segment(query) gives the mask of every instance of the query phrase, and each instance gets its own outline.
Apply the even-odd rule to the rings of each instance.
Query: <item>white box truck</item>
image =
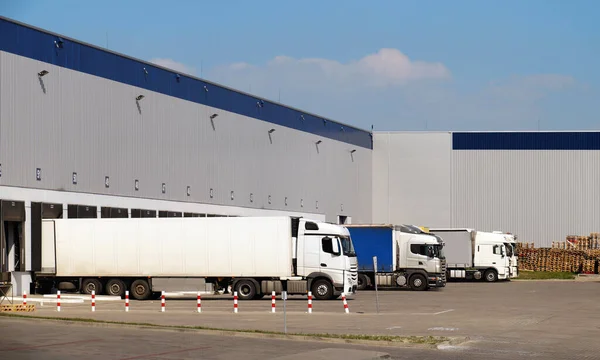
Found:
[[[44,220],[42,226],[42,271],[35,273],[35,286],[43,292],[57,290],[113,295],[122,296],[127,288],[134,299],[147,299],[162,291],[216,291],[222,289],[237,291],[239,299],[258,299],[274,290],[279,293],[286,289],[289,295],[312,292],[315,299],[333,299],[344,293],[350,296],[357,290],[357,260],[348,230],[343,226],[300,218],[279,216],[273,217],[157,218],[123,219],[62,219]]]
[[[409,225],[344,225],[349,229],[358,257],[358,290],[374,287],[376,283],[379,288],[407,287],[412,290],[419,291],[446,286],[446,261],[444,255],[444,245],[440,237],[425,232],[417,226]],[[377,269],[374,269],[373,256],[377,256]]]
[[[447,265],[448,279],[484,280],[488,282],[492,282],[509,279],[510,273],[510,258],[507,254],[504,235],[491,232],[476,231],[476,230],[464,228],[457,229],[439,228],[430,228],[429,231],[442,237],[445,244],[445,253],[447,261]]]

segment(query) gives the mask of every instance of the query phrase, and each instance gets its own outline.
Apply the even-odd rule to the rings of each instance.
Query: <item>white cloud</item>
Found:
[[[576,102],[580,108],[585,98],[577,91],[582,89],[573,77],[559,74],[516,75],[477,86],[466,84],[464,79],[453,79],[451,72],[443,63],[412,60],[397,49],[382,49],[359,60],[342,63],[334,60],[319,58],[304,58],[298,59],[286,56],[278,56],[261,65],[255,65],[242,62],[215,67],[209,71],[208,76],[213,81],[277,101],[280,93],[282,103],[368,129],[373,123],[378,130],[517,130],[536,129],[539,118],[547,126],[560,127],[564,122],[558,109],[564,114],[569,105],[574,110]],[[571,95],[572,100],[566,100],[565,95]]]
[[[163,67],[179,72],[183,74],[192,75],[196,74],[195,68],[186,65],[182,63],[176,61],[172,59],[164,58],[152,58],[150,62]]]
[[[450,79],[450,71],[441,63],[418,61],[413,61],[398,50],[384,48],[373,54],[368,55],[358,60],[346,63],[320,58],[304,58],[298,59],[286,56],[277,56],[262,66],[256,66],[245,63],[236,63],[215,68],[211,73],[215,80],[236,84],[248,79],[257,84],[279,82],[287,86],[308,86],[328,84],[333,86],[346,87],[369,86],[380,87],[401,85],[420,80],[443,79]]]

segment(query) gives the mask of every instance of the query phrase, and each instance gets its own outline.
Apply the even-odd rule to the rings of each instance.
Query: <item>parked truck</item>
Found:
[[[344,293],[351,297],[357,286],[357,260],[349,232],[343,226],[295,217],[270,217],[168,218],[113,219],[62,219],[44,220],[42,226],[42,271],[35,274],[36,287],[42,292],[59,290],[122,296],[127,289],[134,299],[148,299],[163,291],[213,291],[229,289],[237,292],[240,300],[256,299],[272,292],[305,295],[311,290],[315,299],[333,299]]]
[[[446,283],[446,262],[444,254],[444,245],[440,237],[427,233],[414,225],[344,225],[349,229],[358,257],[358,289],[361,290],[373,287],[377,283],[378,288],[408,287],[413,290],[425,290],[431,288],[444,287]],[[374,268],[373,256],[377,256],[377,269]]]
[[[507,248],[504,234],[500,234],[492,232],[477,231],[473,229],[461,228],[449,229],[451,228],[429,228],[430,232],[441,236],[445,244],[445,251],[447,262],[448,279],[456,279],[479,280],[483,279],[488,282],[492,282],[509,279],[510,275],[510,258],[507,254]]]
[[[494,231],[494,233],[502,235],[508,259],[509,259],[509,267],[510,271],[509,274],[509,278],[518,278],[518,256],[516,246],[516,236],[510,233],[506,233],[501,231]]]

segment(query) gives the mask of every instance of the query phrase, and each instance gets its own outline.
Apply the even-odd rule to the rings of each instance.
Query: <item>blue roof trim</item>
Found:
[[[452,146],[453,150],[600,150],[600,132],[484,132],[478,133],[460,132],[452,133]]]
[[[152,91],[166,95],[250,117],[294,129],[314,134],[318,137],[323,137],[340,141],[364,148],[372,149],[372,137],[370,132],[272,102],[197,78],[177,73],[149,63],[135,59],[39,29],[0,16],[0,50],[77,71]],[[63,40],[61,48],[54,41]],[[143,72],[144,67],[148,72],[148,76]]]

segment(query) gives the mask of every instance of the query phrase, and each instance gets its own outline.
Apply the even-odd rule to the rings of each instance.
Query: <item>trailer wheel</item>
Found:
[[[91,295],[93,290],[94,292],[95,290],[95,294],[100,295],[102,292],[102,284],[98,279],[88,278],[83,280],[81,287],[81,292],[84,294]]]
[[[249,300],[253,299],[256,295],[256,291],[255,284],[250,280],[241,280],[237,282],[236,286],[236,290],[238,293],[238,298],[241,300]]]
[[[426,278],[421,274],[414,274],[414,275],[410,277],[410,288],[413,290],[418,291],[422,291],[426,289],[428,284]]]
[[[312,283],[312,291],[313,295],[316,300],[327,300],[333,298],[333,289],[332,285],[329,280],[323,279],[318,279]]]
[[[131,289],[130,290],[133,298],[137,300],[145,300],[149,298],[152,292],[147,281],[142,279],[139,279],[134,281],[131,285]]]
[[[357,290],[365,290],[369,284],[369,278],[364,274],[359,274],[358,277],[358,281]]]
[[[498,280],[498,276],[495,270],[491,269],[490,269],[485,272],[484,278],[486,282],[494,282]]]
[[[125,284],[122,280],[118,279],[110,279],[106,284],[105,288],[105,292],[107,295],[116,296],[122,297],[125,293]]]

